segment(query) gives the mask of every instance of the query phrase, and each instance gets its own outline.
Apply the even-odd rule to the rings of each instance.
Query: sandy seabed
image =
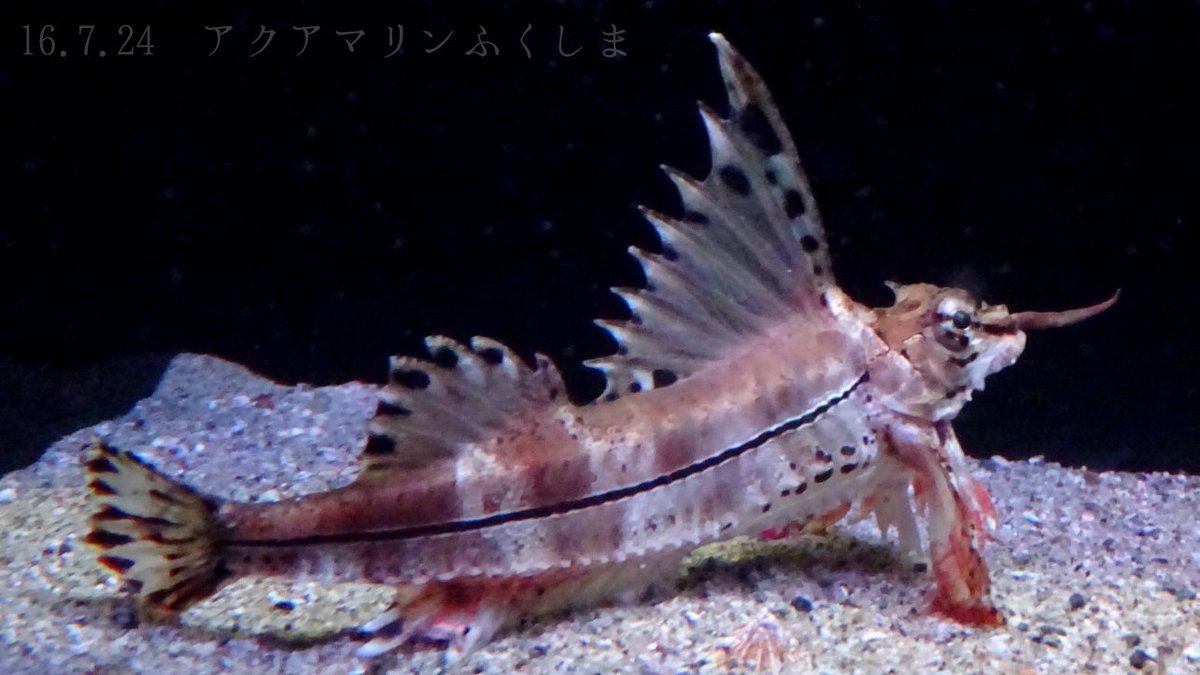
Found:
[[[184,354],[173,360],[156,391],[124,416],[71,434],[51,447],[36,464],[0,480],[0,673],[288,673],[437,672],[486,673],[708,673],[742,669],[731,649],[749,625],[775,637],[788,673],[925,673],[1200,672],[1200,477],[1161,474],[1098,473],[1043,463],[987,460],[976,464],[976,474],[992,494],[1001,524],[985,554],[992,572],[993,598],[1008,620],[1005,628],[978,631],[942,621],[925,612],[933,581],[867,524],[783,542],[733,542],[694,555],[682,569],[678,585],[634,606],[604,607],[548,619],[504,635],[477,653],[451,664],[437,651],[406,652],[369,663],[356,658],[354,628],[387,608],[390,589],[366,584],[322,585],[275,579],[241,579],[171,622],[142,615],[83,542],[88,507],[79,457],[95,433],[140,454],[171,475],[182,473],[197,488],[231,499],[276,499],[343,485],[355,475],[355,458],[377,389],[358,383],[322,388],[281,386],[218,358]]]

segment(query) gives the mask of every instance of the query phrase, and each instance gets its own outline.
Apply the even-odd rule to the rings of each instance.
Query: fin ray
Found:
[[[473,443],[492,437],[496,431],[512,423],[521,410],[547,406],[565,391],[560,375],[551,361],[543,355],[536,354],[532,368],[505,346],[489,338],[475,337],[468,346],[443,336],[431,336],[425,339],[429,359],[402,356],[392,357],[389,382],[380,393],[380,402],[368,426],[369,436],[361,457],[363,471],[359,480],[370,480],[392,471],[416,469],[457,456]]]
[[[219,526],[216,519],[217,502],[165,476],[134,454],[116,449],[97,439],[88,450],[84,464],[96,509],[89,522],[91,529],[86,537],[87,542],[102,552],[98,561],[116,572],[135,589],[144,603],[172,612],[181,611],[215,591],[226,576],[219,549]]]
[[[749,336],[759,334],[779,317],[797,313],[815,314],[826,311],[818,299],[833,282],[828,248],[817,207],[791,137],[759,75],[720,34],[709,35],[716,46],[730,106],[726,119],[701,102],[699,111],[709,137],[711,169],[701,182],[673,169],[663,167],[679,193],[684,210],[683,218],[673,218],[645,208],[642,213],[658,234],[665,250],[662,256],[630,249],[647,277],[647,289],[618,291],[635,317],[628,322],[599,322],[621,345],[616,355],[588,361],[587,365],[603,370],[607,380],[605,399],[644,389],[650,373],[663,369],[685,378]]]

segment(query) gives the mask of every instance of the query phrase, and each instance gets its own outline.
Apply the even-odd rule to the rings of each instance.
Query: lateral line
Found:
[[[281,539],[247,540],[226,540],[223,544],[240,547],[290,547],[406,540],[423,537],[467,532],[515,522],[560,515],[629,498],[676,482],[716,467],[764,445],[774,439],[810,424],[834,406],[848,398],[859,386],[868,381],[870,373],[865,373],[841,393],[801,416],[787,420],[763,431],[746,441],[676,470],[643,482],[572,500],[472,519],[444,522],[399,529],[352,533],[340,533]]]

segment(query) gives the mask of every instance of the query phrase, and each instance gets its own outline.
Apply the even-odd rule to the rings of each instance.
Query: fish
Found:
[[[640,208],[661,242],[660,250],[629,249],[646,274],[645,287],[612,289],[629,308],[629,319],[596,321],[619,345],[615,353],[585,362],[605,375],[606,387],[595,401],[573,404],[554,363],[540,353],[527,361],[497,341],[477,336],[464,344],[444,336],[428,337],[424,356],[395,356],[366,429],[358,476],[344,487],[269,503],[244,503],[197,491],[132,453],[97,439],[81,457],[94,507],[86,540],[140,602],[161,612],[178,613],[207,598],[229,580],[246,574],[383,584],[396,588],[393,605],[361,628],[364,659],[430,640],[456,655],[478,650],[508,625],[553,612],[640,597],[652,585],[675,574],[685,556],[700,546],[741,536],[777,537],[854,518],[870,518],[905,551],[928,556],[933,579],[931,611],[962,624],[985,627],[1003,625],[1005,615],[991,600],[983,548],[997,516],[984,487],[974,478],[951,423],[988,376],[1013,364],[1024,349],[1027,331],[1074,324],[1111,308],[1119,296],[1073,310],[1012,312],[955,287],[887,282],[895,302],[875,309],[859,304],[837,285],[822,219],[790,133],[759,74],[721,34],[711,34],[729,105],[725,118],[701,102],[712,167],[702,180],[664,166],[683,203],[678,215]]]

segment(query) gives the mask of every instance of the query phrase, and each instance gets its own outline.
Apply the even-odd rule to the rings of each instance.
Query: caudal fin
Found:
[[[176,613],[213,593],[228,574],[221,560],[216,513],[218,502],[166,477],[134,454],[111,447],[98,440],[89,448],[85,461],[86,475],[96,508],[89,521],[91,528],[85,541],[103,551],[97,561],[119,574],[146,604]]]

